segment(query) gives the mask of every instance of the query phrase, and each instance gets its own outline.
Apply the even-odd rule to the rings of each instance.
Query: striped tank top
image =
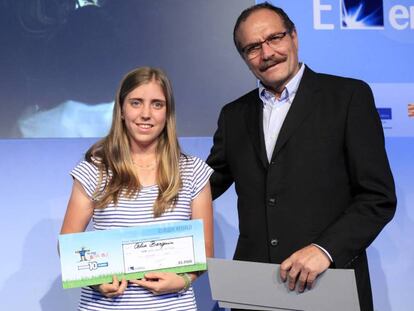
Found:
[[[131,199],[121,194],[117,206],[110,204],[104,209],[95,209],[93,215],[93,226],[95,230],[113,229],[144,224],[169,222],[187,220],[191,219],[191,202],[204,187],[213,171],[206,163],[196,157],[181,155],[180,160],[180,172],[183,186],[179,192],[177,203],[173,210],[168,210],[158,218],[153,218],[153,204],[158,194],[158,185],[144,187]],[[82,288],[78,310],[115,310],[119,311],[144,310],[168,311],[175,310],[197,310],[194,294],[192,287],[183,294],[179,295],[175,293],[160,295],[155,295],[144,288],[129,284],[123,295],[113,298],[107,298],[88,287]],[[99,171],[95,165],[82,160],[71,172],[72,177],[80,182],[88,196],[92,199],[99,182]]]

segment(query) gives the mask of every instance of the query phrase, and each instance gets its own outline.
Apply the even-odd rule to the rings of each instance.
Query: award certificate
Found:
[[[178,273],[207,270],[203,226],[202,220],[181,221],[138,226],[119,229],[90,231],[79,233],[59,235],[59,245],[63,288],[69,288],[86,286],[112,282],[113,275],[117,275],[118,279],[123,278],[129,279],[141,279],[147,271],[168,271]]]

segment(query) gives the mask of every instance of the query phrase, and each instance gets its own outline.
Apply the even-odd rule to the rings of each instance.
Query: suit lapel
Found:
[[[247,130],[253,145],[256,153],[261,162],[265,168],[268,166],[268,162],[265,147],[263,129],[263,114],[262,103],[258,95],[258,90],[256,89],[246,106],[245,117],[246,124]]]
[[[314,93],[316,89],[316,83],[317,78],[315,73],[307,67],[306,67],[294,100],[285,119],[281,129],[272,155],[272,160],[286,143],[293,134],[295,130],[299,127],[306,117],[313,111],[315,103],[312,99]]]

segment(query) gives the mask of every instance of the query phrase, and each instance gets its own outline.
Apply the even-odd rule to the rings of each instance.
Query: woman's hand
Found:
[[[127,282],[124,278],[119,282],[116,275],[114,275],[113,278],[113,282],[111,283],[106,283],[98,285],[91,286],[94,290],[98,291],[104,296],[108,298],[113,298],[119,296],[123,294],[126,288],[128,283]]]
[[[169,272],[150,272],[145,274],[143,279],[139,280],[130,280],[129,282],[143,287],[147,289],[153,293],[153,294],[158,295],[170,293],[174,293],[178,292],[184,288],[186,284],[184,279],[180,276],[175,273]]]

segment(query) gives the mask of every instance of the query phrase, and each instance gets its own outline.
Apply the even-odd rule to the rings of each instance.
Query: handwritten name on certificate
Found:
[[[72,288],[112,282],[113,275],[129,280],[142,278],[147,271],[168,271],[178,273],[207,270],[203,226],[202,220],[182,221],[138,226],[119,229],[90,231],[88,232],[59,235],[59,245],[63,288]]]

